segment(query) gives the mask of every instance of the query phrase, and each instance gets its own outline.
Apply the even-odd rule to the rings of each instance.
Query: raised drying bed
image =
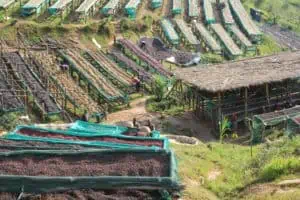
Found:
[[[3,192],[32,192],[37,193],[73,189],[73,190],[86,188],[101,189],[129,188],[142,189],[175,189],[179,186],[177,178],[177,169],[175,159],[172,152],[163,150],[137,150],[132,149],[128,150],[101,150],[74,152],[60,151],[25,151],[0,153],[0,191]]]
[[[60,139],[72,141],[79,141],[98,142],[98,141],[102,142],[120,144],[126,144],[135,146],[152,147],[157,147],[162,148],[167,147],[167,140],[165,139],[161,139],[157,138],[155,139],[151,138],[126,136],[108,135],[101,135],[97,136],[93,135],[91,136],[88,132],[62,131],[38,128],[31,127],[27,126],[19,126],[14,132],[13,134],[17,134],[22,135],[33,137],[46,138]]]
[[[106,190],[82,189],[84,190],[70,190],[62,192],[58,192],[40,193],[37,194],[33,193],[23,193],[22,197],[27,200],[39,200],[42,195],[43,200],[73,200],[77,199],[84,200],[105,200],[112,199],[116,200],[131,199],[146,199],[153,200],[162,198],[162,194],[157,190],[153,191],[141,190],[134,190],[130,189],[128,190],[124,189],[122,190],[118,189]],[[2,192],[0,195],[0,199],[5,200],[15,200],[19,198],[20,193],[14,193]]]
[[[85,147],[80,145],[62,144],[56,143],[58,144],[52,143],[43,142],[33,141],[21,141],[4,139],[0,139],[0,152],[14,151],[19,150],[81,150],[85,148]]]

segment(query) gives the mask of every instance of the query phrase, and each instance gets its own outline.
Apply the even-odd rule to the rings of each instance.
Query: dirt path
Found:
[[[263,25],[261,28],[262,32],[263,32],[273,37],[280,45],[285,46],[291,49],[292,50],[299,50],[300,48],[300,36],[293,32],[288,30],[284,30],[282,29],[277,25],[269,26],[271,25]]]
[[[152,119],[159,116],[159,114],[151,113],[147,112],[145,106],[146,102],[149,97],[145,97],[143,98],[142,98],[135,100],[130,104],[131,108],[127,110],[124,110],[117,112],[109,114],[107,119],[106,122],[107,123],[113,123],[121,121],[132,121],[133,118],[135,118],[139,120],[150,119]]]
[[[130,105],[131,107],[130,109],[117,112],[109,114],[108,119],[104,122],[111,124],[121,121],[132,121],[133,118],[136,118],[138,121],[151,120],[157,130],[162,131],[165,133],[177,135],[185,135],[194,137],[198,139],[203,142],[208,142],[216,140],[215,136],[211,134],[211,129],[209,124],[201,123],[199,121],[193,114],[192,112],[187,112],[180,116],[168,116],[164,117],[159,113],[151,113],[146,110],[145,105],[146,107],[146,102],[149,97],[145,97],[133,101]]]

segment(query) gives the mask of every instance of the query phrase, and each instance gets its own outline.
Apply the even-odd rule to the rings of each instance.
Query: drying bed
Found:
[[[198,45],[199,43],[199,42],[193,33],[190,27],[188,27],[186,23],[185,24],[184,20],[180,19],[176,19],[174,20],[178,28],[183,35],[186,40],[191,44],[194,45]]]
[[[140,199],[154,200],[161,199],[161,195],[159,191],[133,190],[101,190],[85,189],[83,190],[71,190],[63,192],[40,193],[40,194],[28,193],[22,194],[22,199],[31,200],[37,200],[41,198],[41,195],[43,200],[79,200],[77,199],[84,200],[106,200],[110,199],[117,200],[142,200]],[[6,193],[2,192],[0,195],[0,199],[5,200],[15,200],[19,197],[20,193]]]
[[[253,45],[252,44],[244,34],[240,31],[238,27],[234,25],[234,26],[231,27],[231,30],[232,32],[240,41],[246,48],[251,48]]]
[[[232,39],[225,30],[222,26],[221,24],[211,24],[211,26],[213,30],[220,40],[222,40],[223,43],[228,51],[229,51],[230,55],[235,56],[242,55],[242,52],[234,42]]]
[[[2,69],[0,69],[0,87],[1,93],[0,98],[0,105],[1,105],[0,109],[6,111],[15,110],[19,110],[24,108],[24,105],[22,101],[18,98],[16,94],[9,85],[7,81],[5,81],[5,76],[3,73],[3,66],[1,66]],[[1,61],[0,60],[0,65],[4,64]]]
[[[179,37],[172,24],[168,19],[162,19],[161,22],[161,26],[165,35],[171,44],[175,45],[179,44]]]
[[[213,10],[213,6],[211,0],[203,0],[204,15],[206,23],[209,24],[215,23],[216,21]]]
[[[98,0],[86,0],[82,2],[80,6],[76,9],[76,12],[80,13],[84,13],[85,14],[96,4]]]
[[[151,147],[152,146],[163,148],[164,146],[164,140],[158,139],[145,138],[120,136],[107,136],[109,135],[86,137],[88,136],[79,136],[66,134],[66,132],[60,131],[62,132],[56,131],[57,132],[52,131],[48,131],[45,129],[40,129],[28,127],[19,127],[15,133],[18,134],[34,137],[59,139],[81,141],[95,141],[108,142],[122,144],[129,144],[143,146]]]
[[[31,193],[65,191],[71,189],[81,189],[85,188],[104,189],[124,188],[129,189],[175,189],[180,187],[177,175],[177,168],[175,158],[173,152],[164,150],[142,149],[122,149],[118,150],[108,150],[70,151],[26,151],[4,152],[0,153],[0,192],[20,192],[21,188],[24,192]]]
[[[126,68],[129,68],[129,70],[135,72],[133,73],[138,74],[139,77],[143,77],[143,80],[146,82],[151,82],[152,78],[152,76],[149,72],[145,71],[142,67],[138,66],[134,61],[130,59],[126,56],[120,51],[116,49],[113,49],[110,53],[114,58],[118,62],[120,62],[124,64]]]
[[[112,176],[137,176],[160,177],[168,176],[169,166],[164,161],[168,159],[167,154],[161,155],[153,153],[143,154],[135,154],[130,152],[109,154],[98,154],[90,152],[89,154],[65,155],[53,155],[31,154],[29,153],[24,155],[16,154],[12,154],[9,156],[0,156],[0,174],[3,175],[32,176]]]
[[[210,33],[205,27],[203,24],[196,22],[194,24],[194,28],[196,33],[199,34],[200,38],[204,40],[205,42],[209,47],[212,51],[219,53],[221,53],[221,49],[222,50],[220,46]]]
[[[188,13],[189,17],[198,17],[199,15],[199,9],[198,2],[200,1],[194,0],[189,0],[188,3]]]
[[[133,53],[138,57],[149,65],[155,70],[162,75],[167,76],[171,76],[172,74],[170,71],[166,70],[162,64],[151,56],[143,51],[143,50],[136,45],[130,41],[126,39],[119,39],[118,42],[125,48],[129,50]]]
[[[225,25],[233,25],[235,22],[230,9],[229,5],[228,0],[224,0],[223,3],[224,1],[225,6],[222,10],[222,14],[223,20]]]
[[[81,150],[86,148],[83,146],[78,145],[51,143],[35,141],[19,141],[3,139],[0,139],[0,152],[14,151],[17,150]]]
[[[44,109],[46,113],[50,114],[51,113],[56,113],[60,112],[60,109],[56,103],[53,98],[47,90],[41,83],[38,79],[30,70],[21,57],[17,52],[11,52],[13,53],[8,53],[4,55],[4,59],[9,63],[11,64],[12,69],[16,72],[19,77],[23,79],[25,83],[31,91],[40,106],[45,105],[41,108]]]
[[[261,33],[258,28],[251,19],[247,13],[240,0],[229,0],[229,4],[231,7],[232,11],[236,16],[241,25],[244,29],[248,36],[260,36],[261,34]]]

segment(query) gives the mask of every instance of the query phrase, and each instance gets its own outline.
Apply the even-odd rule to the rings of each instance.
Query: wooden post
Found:
[[[222,116],[222,110],[221,106],[222,108],[221,101],[221,92],[218,92],[218,122],[221,123],[222,123],[221,114]]]
[[[244,96],[245,100],[244,98],[245,102],[245,118],[249,117],[248,116],[248,89],[249,88],[245,87],[245,98]]]
[[[266,95],[268,106],[268,110],[270,110],[270,98],[269,89],[269,85],[267,82],[265,86],[266,90]]]

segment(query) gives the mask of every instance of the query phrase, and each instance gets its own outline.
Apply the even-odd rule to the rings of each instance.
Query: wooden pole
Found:
[[[269,85],[267,82],[265,86],[266,90],[266,94],[267,102],[269,110],[270,110],[270,98],[269,89]]]
[[[221,117],[222,114],[222,110],[221,105],[222,107],[221,102],[221,92],[218,92],[218,121],[220,124],[222,120]]]
[[[245,118],[249,117],[248,116],[248,89],[249,88],[245,87],[245,100],[244,98],[245,102]]]

